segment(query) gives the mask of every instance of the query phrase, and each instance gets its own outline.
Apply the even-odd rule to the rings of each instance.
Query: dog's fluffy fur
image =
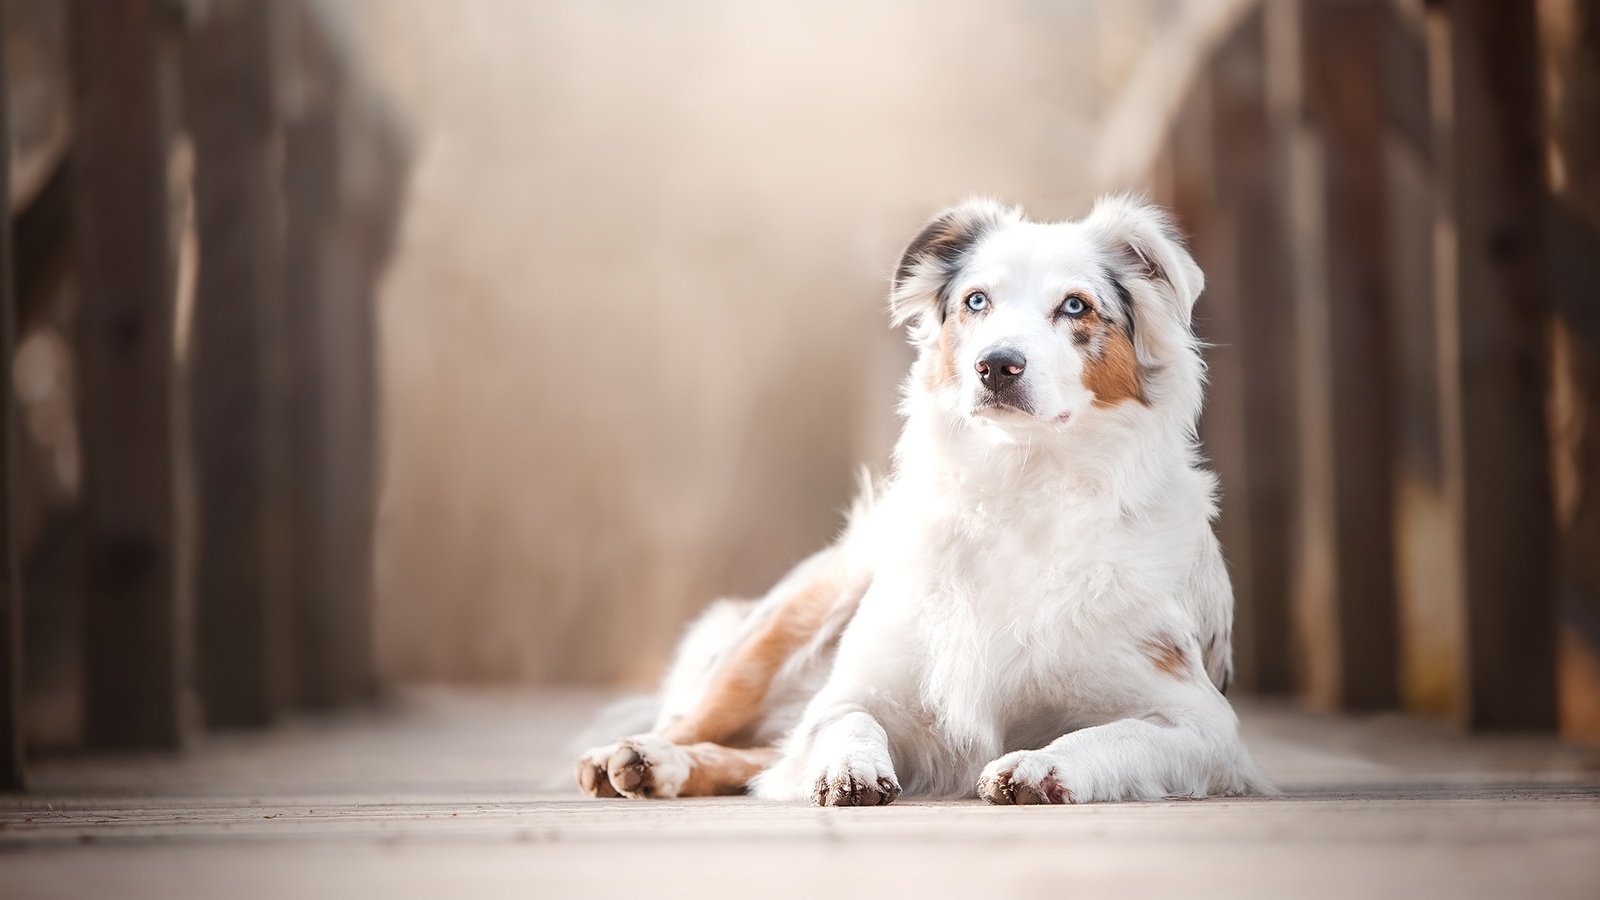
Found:
[[[979,795],[994,803],[1060,803],[1227,795],[1271,791],[1241,743],[1237,719],[1224,696],[1231,670],[1232,593],[1213,528],[1215,480],[1199,463],[1196,433],[1205,371],[1190,319],[1204,279],[1163,212],[1126,196],[1113,196],[1080,221],[1039,224],[996,202],[972,200],[938,215],[907,248],[895,275],[889,306],[918,349],[901,410],[905,420],[891,477],[860,500],[841,539],[806,562],[756,604],[722,601],[692,627],[665,682],[655,731],[585,753],[577,773],[584,790],[599,796],[674,796],[751,790],[757,797],[843,805],[888,804],[901,794],[946,797]]]

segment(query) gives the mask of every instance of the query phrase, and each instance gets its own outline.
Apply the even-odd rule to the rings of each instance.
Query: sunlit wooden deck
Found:
[[[1337,721],[1266,704],[1245,707],[1246,729],[1261,761],[1286,790],[1285,798],[1063,808],[994,808],[978,803],[903,803],[884,809],[822,810],[733,799],[643,803],[584,800],[569,785],[567,744],[598,698],[582,693],[491,694],[429,691],[403,693],[375,713],[303,720],[267,734],[209,736],[182,757],[51,760],[34,769],[32,793],[0,796],[0,879],[5,897],[354,896],[622,896],[1025,895],[1143,896],[1157,890],[1195,895],[1332,896],[1595,896],[1600,887],[1600,750],[1565,747],[1545,739],[1460,738],[1429,724],[1397,717]]]

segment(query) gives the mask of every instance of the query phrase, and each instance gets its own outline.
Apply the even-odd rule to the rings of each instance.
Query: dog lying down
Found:
[[[1190,318],[1204,279],[1164,212],[1127,196],[1111,196],[1078,221],[1041,224],[990,200],[969,201],[941,213],[907,246],[893,279],[889,308],[918,351],[905,386],[892,476],[861,494],[837,543],[804,561],[759,601],[720,600],[689,628],[663,683],[655,729],[584,753],[576,773],[583,791],[598,797],[677,797],[737,793],[835,806],[884,805],[901,796],[980,797],[997,804],[1081,803],[1272,792],[1241,742],[1236,716],[1224,696],[1231,672],[1232,592],[1214,530],[1216,479],[1200,465],[1196,436],[1205,372]]]

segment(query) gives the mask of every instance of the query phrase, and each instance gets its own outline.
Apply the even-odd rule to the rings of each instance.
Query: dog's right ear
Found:
[[[950,284],[974,246],[987,234],[1003,225],[1021,220],[1020,210],[986,198],[974,198],[951,207],[938,214],[907,246],[896,269],[890,296],[891,319],[897,327],[915,319],[921,324],[932,323],[935,327],[944,321],[948,304],[948,292]]]

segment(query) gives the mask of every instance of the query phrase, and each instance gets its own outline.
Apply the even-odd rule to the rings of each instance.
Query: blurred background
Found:
[[[898,426],[892,410],[910,351],[883,315],[887,277],[903,245],[935,209],[975,192],[1007,198],[1040,219],[1082,216],[1099,192],[1134,187],[1173,207],[1210,281],[1197,313],[1213,374],[1203,440],[1224,485],[1222,532],[1238,595],[1240,688],[1330,711],[1406,710],[1471,730],[1518,729],[1600,740],[1600,10],[1586,0],[1510,4],[1408,0],[1013,0],[1001,4],[584,0],[3,0],[8,208],[3,261],[8,359],[1,786],[22,784],[24,763],[75,750],[178,747],[205,730],[272,725],[298,709],[359,708],[410,684],[649,686],[685,622],[713,597],[756,594],[836,531],[861,464],[882,472]]]

